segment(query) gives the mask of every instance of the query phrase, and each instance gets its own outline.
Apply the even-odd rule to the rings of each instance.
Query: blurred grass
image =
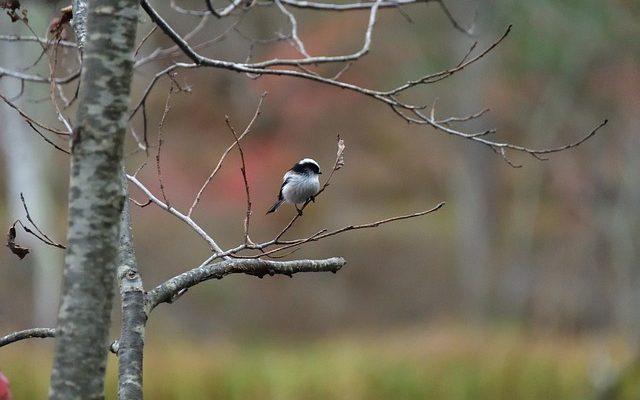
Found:
[[[306,343],[301,341],[253,343],[203,342],[181,340],[153,342],[148,345],[145,360],[145,397],[151,399],[300,400],[341,399],[449,399],[454,400],[519,399],[590,399],[594,393],[591,379],[596,355],[604,351],[622,359],[626,349],[621,341],[610,337],[568,337],[544,335],[534,336],[510,329],[469,331],[450,327],[442,330],[420,329],[379,336],[364,337],[355,335]],[[0,350],[0,368],[10,379],[16,400],[46,398],[51,352],[50,343],[24,342]],[[110,356],[106,399],[115,399],[115,357]],[[625,385],[622,398],[634,399],[640,389],[637,378]]]

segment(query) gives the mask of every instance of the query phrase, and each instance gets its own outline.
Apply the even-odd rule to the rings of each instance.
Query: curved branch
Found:
[[[199,226],[188,216],[183,214],[176,209],[163,202],[151,193],[151,191],[134,176],[127,175],[127,179],[139,188],[148,198],[152,202],[162,209],[177,217],[180,220],[188,225],[209,244],[212,250],[219,254],[224,252],[215,241]],[[221,257],[227,257],[226,255]]]
[[[0,338],[0,347],[2,347],[21,340],[33,338],[51,338],[55,337],[56,332],[55,328],[33,328],[20,331],[14,332],[5,336]]]
[[[343,257],[334,257],[329,259],[317,260],[275,261],[260,259],[234,259],[213,263],[207,263],[170,279],[147,293],[146,306],[147,315],[160,303],[171,303],[189,288],[199,283],[212,279],[221,279],[228,274],[247,274],[261,278],[267,275],[282,275],[291,276],[296,273],[305,272],[331,272],[336,273],[347,263]]]
[[[256,63],[236,63],[210,59],[202,56],[195,51],[182,36],[175,31],[150,4],[148,0],[141,0],[141,6],[149,16],[153,22],[157,24],[163,31],[187,56],[195,62],[201,65],[208,65],[237,70],[240,72],[261,73],[266,73],[266,68],[272,66],[288,66],[311,65],[326,63],[346,62],[356,60],[360,58],[369,52],[371,45],[373,29],[377,19],[377,13],[381,0],[371,3],[370,10],[370,14],[365,34],[363,45],[361,49],[351,54],[340,56],[329,56],[311,57],[307,56],[297,59],[274,59]],[[251,71],[251,69],[258,69],[261,71]],[[250,70],[242,70],[247,67]],[[294,29],[296,25],[292,22]],[[212,63],[218,65],[210,65]]]

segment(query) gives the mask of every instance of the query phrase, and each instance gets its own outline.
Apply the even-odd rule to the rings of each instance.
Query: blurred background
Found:
[[[477,39],[482,50],[513,24],[513,31],[499,47],[476,64],[446,80],[410,92],[407,97],[422,103],[437,101],[436,116],[467,116],[488,106],[492,112],[462,129],[469,132],[497,128],[497,139],[534,148],[552,148],[578,140],[607,117],[610,123],[584,145],[540,161],[524,154],[508,154],[523,168],[514,169],[484,146],[406,123],[386,107],[364,96],[302,80],[268,77],[250,79],[244,75],[215,69],[181,70],[174,79],[192,92],[173,94],[162,132],[161,169],[167,198],[174,207],[185,211],[233,138],[225,125],[225,114],[241,132],[252,116],[262,92],[268,92],[258,120],[243,145],[254,210],[251,225],[254,242],[273,238],[296,212],[289,205],[266,217],[287,168],[302,157],[314,157],[327,172],[334,161],[337,133],[346,141],[345,167],[334,176],[333,183],[290,232],[290,238],[307,236],[322,228],[333,229],[427,209],[444,200],[446,206],[437,213],[368,230],[351,232],[306,246],[288,258],[346,257],[348,265],[337,274],[298,274],[294,278],[234,276],[196,286],[176,303],[156,308],[146,332],[145,391],[152,399],[590,399],[615,386],[618,398],[640,399],[640,372],[634,370],[640,325],[640,2],[634,1],[464,1],[447,4],[461,26],[475,25],[476,39],[455,29],[436,2],[380,12],[371,52],[342,75],[342,80],[386,90],[411,79],[455,65]],[[27,130],[15,111],[0,104],[1,131],[0,218],[7,229],[16,219],[26,220],[18,194],[22,191],[37,225],[60,242],[65,238],[68,159]],[[33,250],[22,262],[7,250],[0,252],[0,335],[33,326],[54,326],[62,255],[18,231],[18,242]],[[191,229],[153,206],[133,209],[136,253],[147,290],[209,257],[208,247]],[[193,213],[193,218],[225,248],[242,243],[245,195],[238,153],[232,152]],[[361,46],[368,12],[324,13],[295,10],[300,34],[312,55],[349,53]],[[15,399],[45,398],[53,342],[30,340],[0,349],[0,369],[11,379]],[[253,7],[230,35],[201,53],[218,59],[245,60],[249,50],[249,37],[266,39],[288,32],[287,20],[273,7]],[[135,151],[135,142],[128,137],[129,171],[148,161],[138,177],[160,196],[155,162],[159,125],[171,83],[165,76],[148,101],[150,156]],[[17,104],[37,119],[58,126],[48,98],[48,88],[29,83]],[[0,42],[1,67],[22,69],[36,62],[42,49],[35,43]],[[24,2],[32,29],[42,36],[64,2]],[[139,68],[134,79],[133,105],[156,72],[182,58],[178,55]],[[294,54],[288,42],[276,41],[255,47],[252,57],[262,59]],[[177,14],[161,1],[157,6],[183,35],[197,25],[199,18]],[[227,30],[233,21],[211,21],[191,42],[204,42]],[[149,37],[138,58],[171,43],[158,31]],[[29,30],[1,16],[0,34],[29,34]],[[5,77],[0,80],[0,91],[9,97],[20,92],[20,84]],[[61,74],[76,63],[72,52],[62,52],[57,67]],[[107,398],[115,398],[115,359],[111,357]],[[202,9],[202,1],[180,1],[184,8]],[[47,74],[46,61],[27,71]],[[144,16],[139,39],[152,28]],[[336,73],[341,67],[322,67],[323,74]],[[131,197],[144,202],[144,195],[132,188]],[[131,125],[140,133],[143,124],[138,117]],[[120,313],[114,309],[114,339]]]

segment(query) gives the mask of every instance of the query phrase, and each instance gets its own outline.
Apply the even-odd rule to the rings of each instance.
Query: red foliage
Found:
[[[5,375],[3,375],[0,371],[0,400],[11,400],[12,398],[9,382]]]

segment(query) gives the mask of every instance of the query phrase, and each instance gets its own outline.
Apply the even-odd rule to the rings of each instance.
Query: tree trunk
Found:
[[[143,364],[144,334],[147,317],[144,307],[145,295],[142,280],[137,270],[137,263],[133,244],[131,220],[129,202],[125,201],[121,218],[120,247],[120,260],[118,268],[118,278],[120,285],[120,290],[122,306],[122,322],[120,338],[118,344],[118,363],[119,367],[118,376],[119,385],[118,398],[122,400],[143,400],[143,387],[142,374]],[[121,184],[127,194],[127,179],[123,168],[121,176]]]
[[[90,0],[88,4],[87,33],[84,51],[78,114],[73,135],[69,195],[69,217],[62,294],[57,327],[56,346],[49,393],[49,399],[103,399],[104,377],[111,309],[118,254],[120,216],[125,199],[120,179],[122,156],[132,73],[132,57],[137,21],[137,0]]]

